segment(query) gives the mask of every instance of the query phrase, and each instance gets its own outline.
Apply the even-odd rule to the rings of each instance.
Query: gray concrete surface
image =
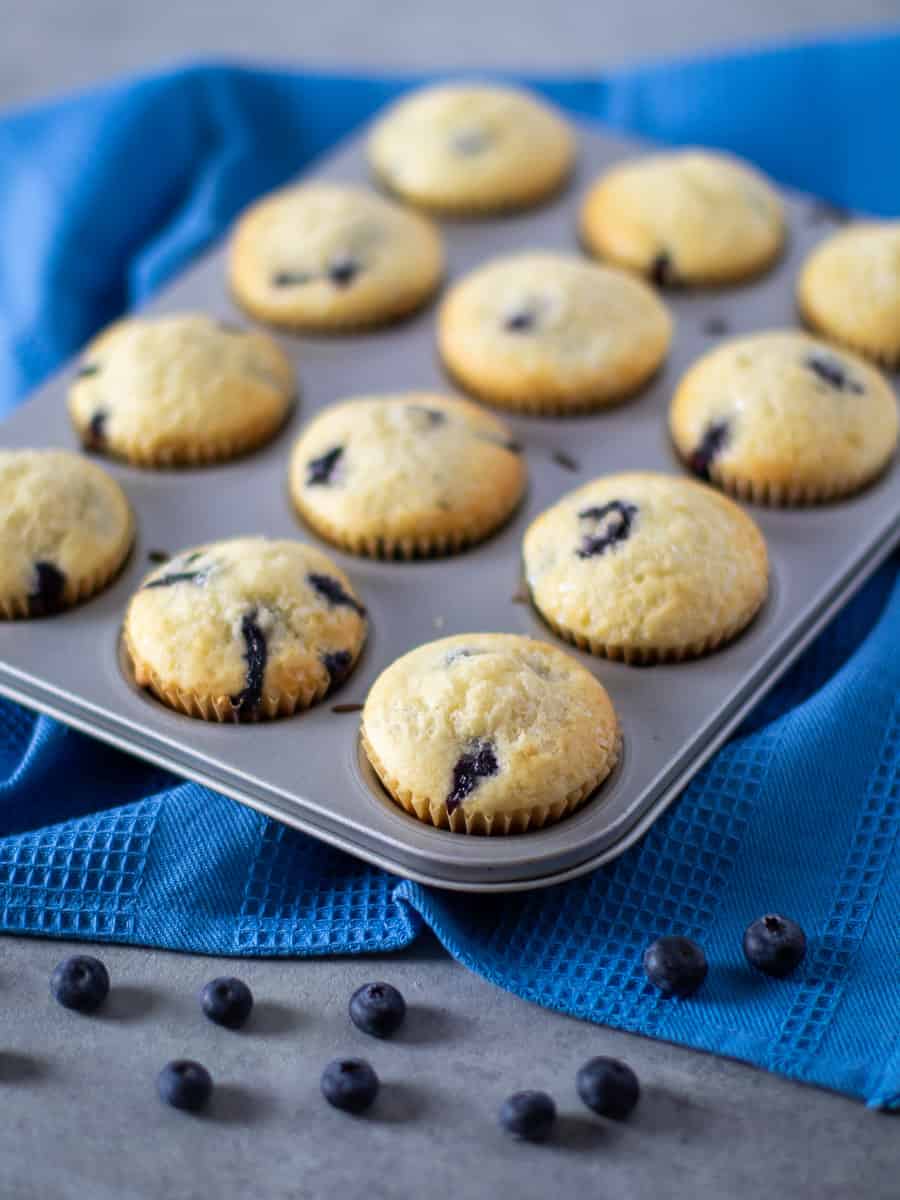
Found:
[[[18,1200],[230,1197],[369,1199],[610,1196],[622,1200],[757,1200],[887,1200],[898,1197],[898,1122],[841,1097],[790,1083],[740,1065],[573,1021],[517,1001],[456,966],[434,943],[386,959],[235,963],[132,949],[103,947],[116,987],[106,1013],[93,1019],[62,1011],[47,995],[52,965],[70,949],[64,944],[0,938],[0,1000],[4,1019],[0,1045],[0,1198]],[[597,69],[661,55],[900,19],[899,0],[757,0],[753,5],[707,0],[632,0],[627,4],[534,0],[487,4],[482,0],[275,0],[245,4],[206,0],[8,0],[0,49],[0,105],[13,104],[187,56],[225,54],[279,61],[374,69],[479,65],[524,69]],[[573,1074],[585,1057],[607,1052],[629,1059],[645,1083],[641,1109],[626,1127],[600,1122],[578,1106]],[[318,1096],[318,1074],[329,1057],[346,1052],[367,1053],[384,1080],[383,1094],[370,1118],[354,1120],[328,1110]],[[345,1003],[356,984],[380,976],[398,983],[412,1004],[408,1030],[395,1043],[374,1043],[348,1026]],[[495,1127],[495,1111],[508,1091],[533,1085],[554,1093],[562,1115],[557,1141],[543,1148],[511,1144]],[[168,1057],[191,1055],[205,1062],[219,1083],[211,1114],[192,1118],[164,1108],[155,1097],[155,1075]],[[207,978],[230,969],[248,979],[257,994],[258,1012],[246,1033],[231,1034],[211,1026],[199,1013],[195,993]]]
[[[811,32],[900,22],[899,0],[649,0],[417,0],[190,0],[6,0],[0,54],[0,104],[28,99],[165,62],[200,55],[225,55],[322,66],[373,69],[429,69],[478,65],[520,70],[594,70],[669,54],[690,54],[728,45],[798,36]]]
[[[0,1195],[18,1200],[161,1198],[168,1200],[325,1200],[464,1200],[507,1196],[512,1200],[580,1197],[652,1200],[886,1200],[897,1195],[897,1121],[825,1092],[793,1086],[739,1064],[620,1034],[534,1008],[449,963],[433,943],[391,958],[239,963],[120,948],[102,949],[114,983],[105,1012],[89,1018],[63,1010],[48,996],[47,977],[69,945],[6,939],[0,948],[0,987],[4,1017],[0,1061],[4,1117],[0,1125]],[[573,1075],[584,1059],[599,1053],[619,1055],[634,1064],[645,1086],[639,1108],[628,1123],[601,1121],[579,1105]],[[328,1108],[317,1093],[320,1070],[331,1057],[350,1053],[368,1056],[382,1079],[382,1093],[368,1116],[354,1119]],[[389,1043],[368,1038],[349,1025],[345,1005],[355,985],[382,977],[402,988],[410,1006],[406,1029]],[[496,1126],[496,1111],[508,1092],[524,1087],[544,1088],[556,1097],[560,1114],[557,1138],[543,1147],[511,1142]],[[208,1116],[190,1116],[162,1106],[154,1082],[163,1062],[180,1055],[202,1060],[216,1079],[216,1093]],[[212,1025],[201,1015],[195,994],[204,982],[231,965],[255,990],[257,1007],[245,1031],[233,1033]]]

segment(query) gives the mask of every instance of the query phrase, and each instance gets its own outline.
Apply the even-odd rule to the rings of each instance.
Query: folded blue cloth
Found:
[[[426,922],[459,961],[530,1000],[592,1020],[740,1058],[793,1077],[861,1096],[872,1106],[900,1108],[900,849],[900,592],[896,561],[884,566],[641,843],[608,867],[562,887],[504,898],[458,897],[393,878],[200,787],[186,784],[8,702],[0,701],[0,930],[137,943],[224,954],[287,955],[381,951],[410,944]],[[9,407],[105,322],[140,302],[212,240],[251,197],[293,174],[409,83],[202,66],[117,85],[0,119],[0,411]],[[530,81],[573,113],[674,142],[705,142],[747,154],[780,179],[846,205],[896,216],[900,196],[895,107],[885,103],[900,77],[900,37],[814,45],[630,72],[598,80]],[[639,964],[643,945],[663,932],[682,932],[704,943],[712,965],[707,985],[689,1001],[662,1001],[646,983]],[[768,909],[799,919],[811,938],[807,960],[793,978],[776,982],[748,970],[741,956],[744,925]]]

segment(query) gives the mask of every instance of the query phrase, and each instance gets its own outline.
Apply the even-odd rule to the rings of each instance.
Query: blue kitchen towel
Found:
[[[883,567],[637,846],[609,866],[565,886],[509,897],[463,897],[395,879],[202,788],[182,781],[0,700],[0,930],[239,955],[297,955],[375,951],[407,946],[427,924],[461,963],[530,1000],[588,1019],[736,1057],[787,1075],[863,1097],[871,1106],[900,1109],[900,587],[896,559]],[[414,80],[352,78],[201,65],[116,85],[0,118],[0,412],[10,407],[108,320],[142,301],[221,232],[246,201],[295,173]],[[800,46],[580,80],[529,80],[573,113],[671,142],[704,142],[747,154],[780,179],[845,205],[893,216],[900,210],[895,94],[900,72],[900,35]],[[692,1000],[663,1002],[643,980],[639,956],[648,939],[677,931],[701,940],[712,963],[708,983]],[[741,959],[741,932],[750,919],[771,908],[793,915],[811,935],[808,958],[793,978],[777,982],[750,972]]]

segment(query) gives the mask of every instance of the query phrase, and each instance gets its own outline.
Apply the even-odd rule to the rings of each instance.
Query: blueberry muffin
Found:
[[[0,618],[48,616],[85,600],[105,587],[120,569],[129,552],[134,536],[133,513],[121,487],[97,465],[64,450],[0,450]]]
[[[891,368],[900,367],[900,220],[854,224],[834,234],[817,247],[805,262],[798,281],[797,293],[800,310],[809,325],[827,338],[851,347],[866,356]]]
[[[352,399],[326,409],[304,430],[293,451],[290,480],[291,493],[301,517],[323,537],[351,552],[382,557],[408,558],[456,552],[486,537],[509,517],[522,495],[526,474],[522,457],[506,424],[471,403],[428,393],[413,393]]]
[[[422,89],[394,104],[374,127],[368,142],[368,157],[377,180],[407,201],[420,207],[455,214],[480,213],[525,207],[539,202],[560,187],[572,169],[576,148],[573,134],[566,120],[545,102],[520,89],[504,86],[446,84]]]
[[[119,321],[93,340],[83,353],[68,397],[70,416],[85,446],[148,467],[202,464],[232,458],[269,441],[284,421],[295,391],[294,371],[289,359],[268,334],[234,326],[195,312],[153,317],[137,317]]]
[[[365,188],[318,183],[288,187],[266,196],[248,209],[239,220],[230,245],[229,276],[234,297],[252,315],[270,323],[291,328],[329,331],[380,324],[403,316],[422,306],[438,287],[445,266],[441,235],[427,218],[397,206]]]
[[[617,718],[607,693],[594,676],[569,655],[546,643],[509,634],[475,634],[452,637],[423,645],[392,663],[377,679],[366,700],[362,721],[363,748],[377,775],[395,802],[423,822],[459,833],[508,834],[543,828],[577,809],[612,771],[620,751]]]
[[[786,237],[783,203],[765,177],[749,165],[729,155],[700,150],[680,150],[647,155],[613,166],[591,187],[581,211],[581,239],[592,254],[642,274],[662,286],[721,284],[740,280],[766,269],[779,255]]]
[[[367,635],[366,611],[343,572],[317,549],[295,541],[241,538],[188,549],[150,573],[130,602],[123,634],[137,684],[151,690],[163,703],[187,715],[220,722],[264,719],[288,715],[318,701],[351,674]]]
[[[604,476],[570,493],[536,519],[527,531],[523,543],[525,579],[535,607],[555,632],[592,653],[632,663],[678,661],[710,652],[737,635],[754,617],[767,595],[767,554],[764,539],[756,524],[735,504],[708,486],[651,472]]]
[[[805,504],[830,500],[856,491],[884,471],[896,447],[898,424],[897,403],[890,385],[877,370],[855,356],[799,332],[785,331],[758,334],[730,341],[702,357],[690,368],[678,386],[670,410],[670,431],[681,457],[698,475],[743,498],[773,504]]]
[[[469,392],[500,407],[542,414],[576,413],[609,405],[636,391],[656,372],[668,353],[673,324],[666,308],[650,288],[622,271],[587,263],[575,256],[546,252],[531,252],[494,260],[464,278],[450,290],[440,309],[438,324],[439,351],[447,371]]]

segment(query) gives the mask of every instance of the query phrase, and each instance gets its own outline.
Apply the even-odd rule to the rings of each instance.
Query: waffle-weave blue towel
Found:
[[[896,559],[874,578],[643,841],[607,869],[548,891],[489,900],[448,895],[390,877],[214,794],[175,779],[0,700],[0,931],[147,944],[223,954],[290,955],[380,951],[408,945],[426,923],[461,962],[526,998],[589,1019],[729,1055],[864,1098],[871,1106],[900,1107],[900,589]],[[248,200],[292,175],[409,83],[201,65],[126,83],[0,118],[0,414],[101,326],[145,297],[217,235]],[[780,179],[849,206],[895,216],[900,210],[900,157],[896,152],[896,107],[885,103],[900,77],[900,36],[804,46],[582,80],[530,80],[573,113],[675,143],[702,142],[746,154]],[[708,984],[689,1002],[661,1002],[641,977],[640,951],[651,937],[679,931],[703,941],[713,965]],[[775,983],[742,965],[741,932],[750,918],[773,908],[796,917],[812,938],[807,960],[794,978]]]

